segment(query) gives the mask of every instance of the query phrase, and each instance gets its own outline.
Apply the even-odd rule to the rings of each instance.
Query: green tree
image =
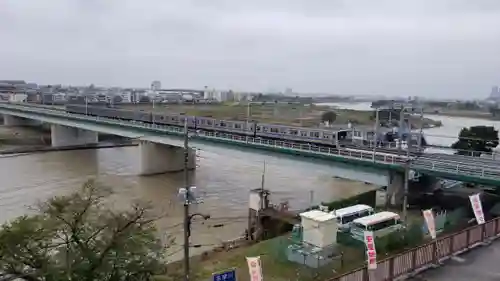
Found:
[[[87,182],[80,192],[67,196],[54,198],[39,206],[37,214],[18,218],[10,223],[4,224],[0,232],[0,272],[20,276],[29,281],[76,280],[98,280],[135,281],[150,280],[152,275],[162,270],[163,255],[165,248],[156,237],[154,223],[157,218],[151,217],[149,207],[137,204],[128,210],[114,211],[106,207],[104,200],[109,193],[102,188],[98,188],[91,182]]]
[[[463,128],[460,132],[458,141],[452,144],[452,148],[458,150],[458,154],[468,155],[472,152],[474,156],[480,156],[482,152],[490,153],[492,149],[498,146],[499,142],[498,131],[492,126],[474,126],[469,128]]]
[[[333,111],[327,111],[322,114],[321,119],[322,122],[329,122],[330,124],[334,122],[335,122],[336,118],[337,118],[337,114]]]

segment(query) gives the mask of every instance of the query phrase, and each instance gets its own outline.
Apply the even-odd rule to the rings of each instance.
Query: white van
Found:
[[[372,231],[375,237],[381,237],[403,228],[403,226],[399,214],[385,211],[377,213],[361,218],[357,219],[352,222],[350,230],[352,237],[360,241],[364,241],[364,231]]]
[[[374,214],[374,210],[371,206],[360,204],[332,211],[330,214],[335,215],[339,229],[340,230],[345,231],[349,229],[352,222],[357,219]]]

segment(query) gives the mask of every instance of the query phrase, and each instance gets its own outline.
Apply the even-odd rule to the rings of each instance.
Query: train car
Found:
[[[151,112],[130,110],[103,107],[79,105],[67,105],[66,110],[71,113],[91,115],[123,120],[133,120],[141,122],[183,127],[186,119],[190,129],[199,129],[208,131],[221,132],[269,139],[273,139],[320,145],[326,145],[336,147],[346,139],[350,130],[335,131],[316,128],[307,128],[273,124],[259,123],[255,121],[250,122],[230,120],[223,120],[206,117],[187,116],[178,114],[152,113]]]
[[[215,130],[228,133],[241,134],[245,134],[246,129],[246,122],[242,121],[224,120],[217,120],[215,123],[215,127],[214,125]]]
[[[197,125],[196,123],[197,128],[210,131],[215,131],[215,125],[217,121],[216,119],[207,117],[197,117],[196,119]]]
[[[152,113],[147,111],[135,111],[133,112],[134,116],[134,120],[136,121],[148,123],[152,123]]]
[[[296,127],[273,124],[266,124],[260,123],[256,125],[256,136],[264,138],[268,138],[280,140],[287,140],[297,142],[319,144],[333,146],[338,146],[340,141],[342,141],[347,138],[349,131],[345,130],[335,131],[316,128],[310,128]]]
[[[161,113],[152,113],[152,122],[156,124],[169,125],[171,125],[169,121],[169,116],[165,114]]]

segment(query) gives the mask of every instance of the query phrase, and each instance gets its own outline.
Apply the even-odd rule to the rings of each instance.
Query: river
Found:
[[[342,197],[346,197],[366,190],[371,187],[363,183],[344,180],[333,177],[349,174],[349,177],[382,184],[385,176],[356,172],[317,160],[306,161],[298,157],[283,156],[218,146],[203,146],[199,152],[198,162],[199,168],[191,174],[191,180],[203,196],[205,202],[193,208],[194,212],[210,214],[212,218],[205,222],[196,221],[193,225],[192,243],[205,246],[191,250],[193,255],[240,235],[245,230],[248,207],[248,196],[249,190],[260,187],[264,161],[266,165],[265,187],[272,191],[272,202],[288,200],[292,209],[300,209],[324,201],[329,201]],[[117,207],[126,207],[136,200],[151,202],[155,212],[167,215],[157,223],[162,238],[171,235],[178,238],[178,242],[171,250],[176,253],[171,259],[181,258],[182,226],[182,205],[177,198],[178,189],[183,186],[182,173],[178,173],[144,177],[137,176],[137,165],[138,150],[135,146],[109,149],[57,152],[0,158],[0,177],[2,181],[0,188],[0,223],[33,211],[31,206],[55,195],[63,195],[78,190],[87,179],[96,179],[98,184],[108,186],[113,190],[112,201]],[[477,119],[435,116],[426,116],[443,122],[443,127],[426,130],[431,143],[448,144],[453,142],[462,126],[471,126],[481,124],[491,124],[500,129],[500,122],[486,121]],[[367,104],[344,105],[344,107],[360,109],[367,108]],[[217,224],[225,224],[220,228],[210,227]],[[431,135],[444,135],[448,138],[435,137]]]
[[[241,235],[245,229],[247,220],[249,190],[260,187],[264,161],[266,164],[265,187],[272,191],[272,201],[278,203],[282,200],[289,200],[291,207],[295,209],[305,208],[311,204],[311,196],[314,204],[352,195],[366,190],[371,187],[363,183],[336,179],[334,175],[350,172],[319,161],[304,161],[294,157],[267,154],[216,146],[206,146],[199,151],[198,169],[191,174],[191,180],[204,198],[204,203],[194,207],[193,211],[211,215],[211,219],[203,223],[199,220],[193,224],[192,243],[207,246],[193,249],[192,253],[198,253],[220,243]],[[55,152],[0,158],[0,177],[2,181],[0,188],[0,221],[5,221],[33,211],[31,206],[54,195],[63,195],[78,190],[87,179],[95,179],[99,184],[107,186],[113,190],[112,201],[116,208],[129,206],[134,200],[151,202],[155,212],[167,215],[157,223],[162,239],[171,234],[178,238],[179,243],[174,247],[174,251],[181,249],[182,233],[182,205],[177,199],[178,189],[183,186],[183,173],[178,173],[144,177],[137,176],[138,164],[138,147],[122,147],[109,149]],[[221,223],[225,225],[220,228],[210,227]],[[180,258],[181,252],[171,258]]]

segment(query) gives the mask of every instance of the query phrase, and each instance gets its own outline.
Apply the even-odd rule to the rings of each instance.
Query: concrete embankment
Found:
[[[0,150],[0,155],[26,154],[27,153],[42,153],[58,151],[82,150],[93,149],[114,148],[118,147],[122,147],[137,146],[137,143],[130,142],[114,143],[107,142],[105,143],[101,143],[81,145],[67,146],[58,147],[38,146],[29,146],[17,147],[8,149]]]

